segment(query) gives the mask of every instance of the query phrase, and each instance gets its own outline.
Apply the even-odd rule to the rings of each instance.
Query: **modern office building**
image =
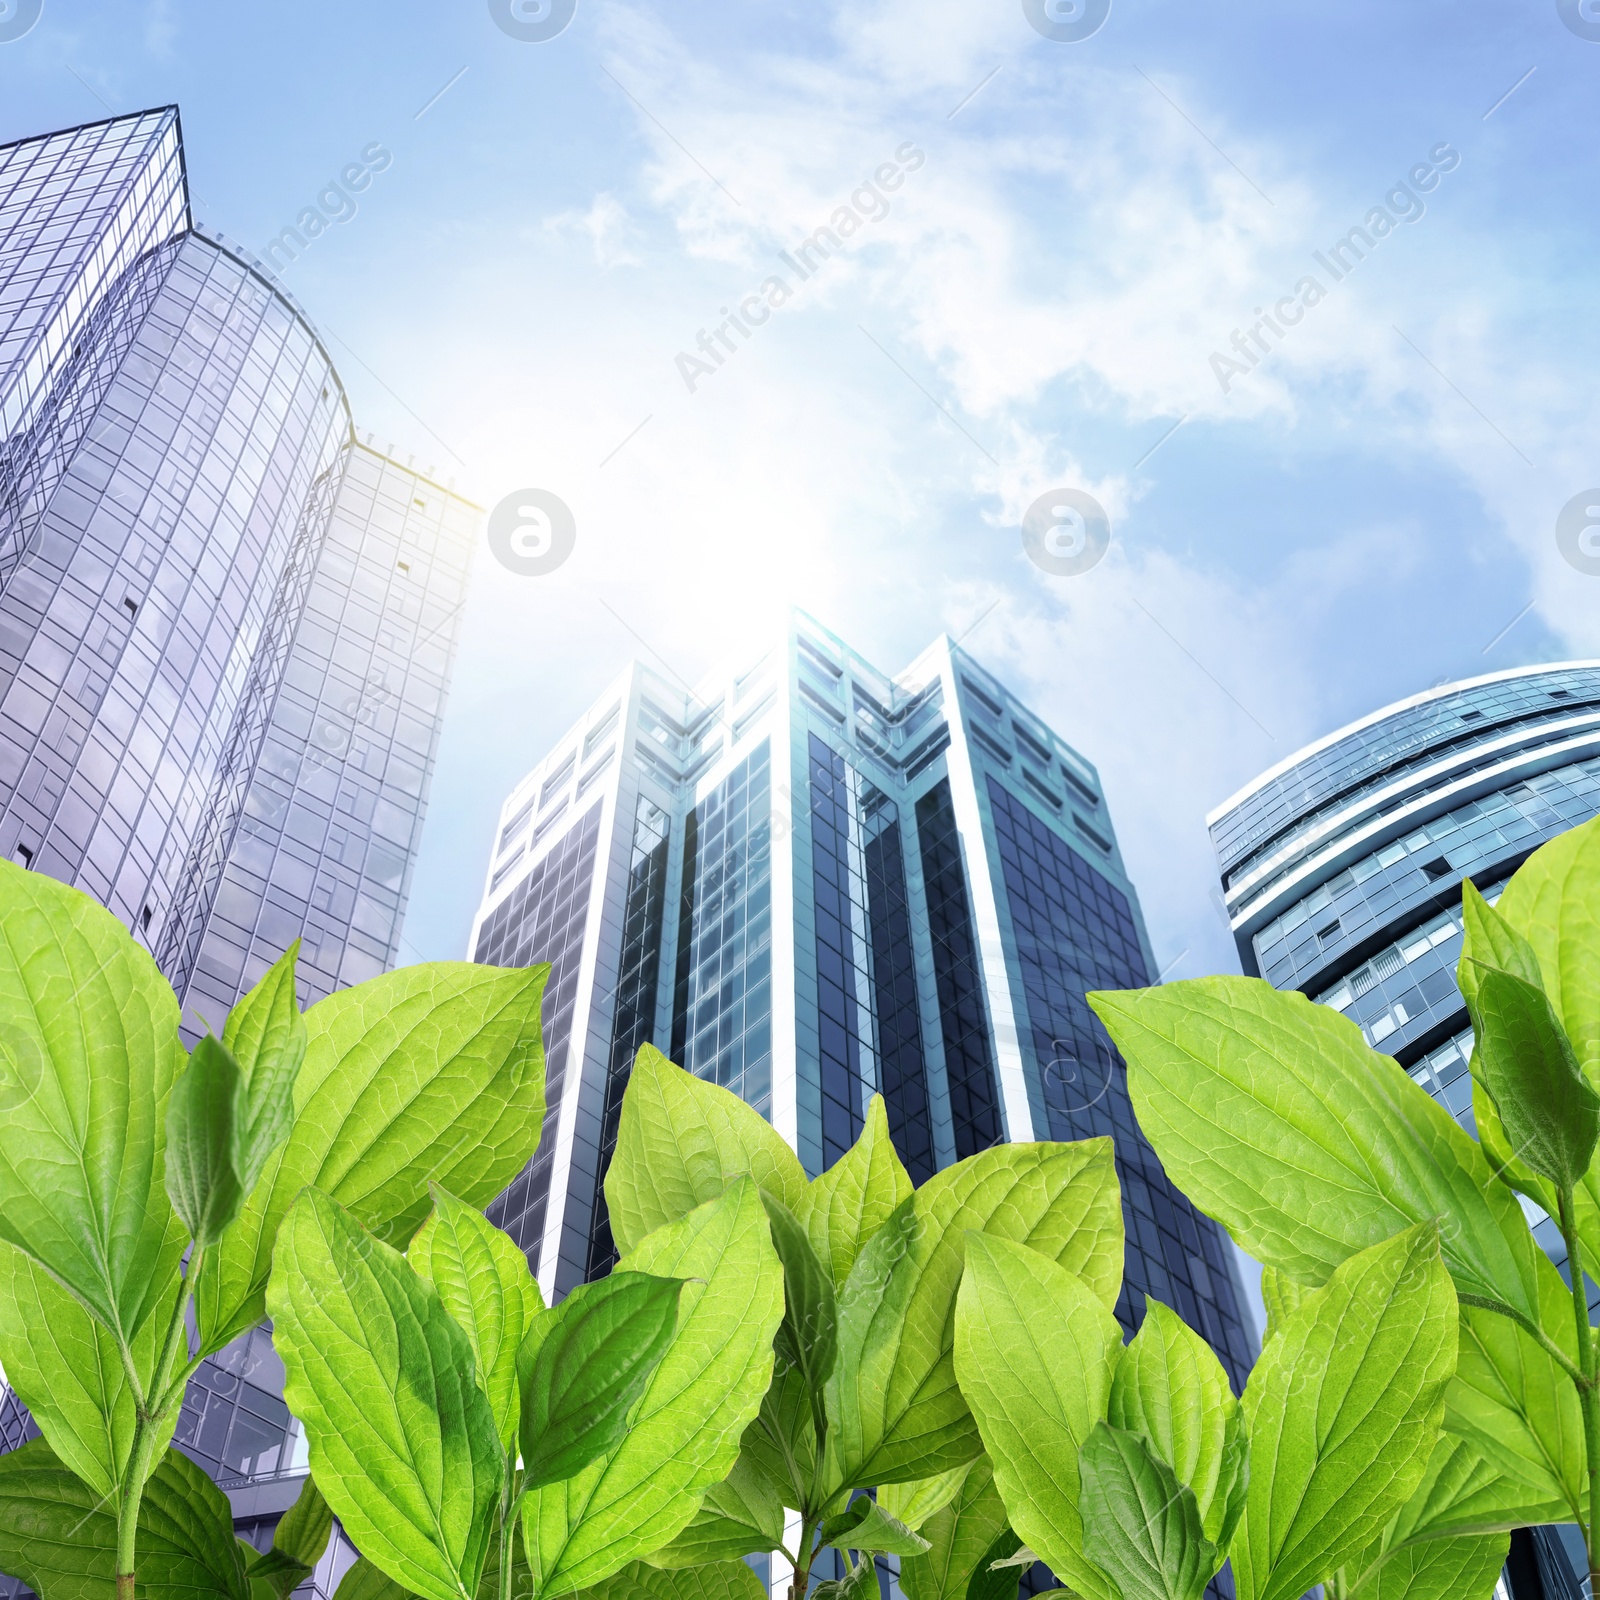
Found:
[[[1207,817],[1243,971],[1342,1011],[1360,1026],[1369,1044],[1391,1055],[1472,1132],[1470,1061],[1473,1032],[1454,977],[1460,951],[1462,882],[1468,878],[1491,902],[1518,866],[1545,841],[1600,812],[1600,661],[1510,670],[1435,688],[1374,713],[1308,746],[1257,778]],[[1560,1540],[1545,1530],[1532,1542],[1552,1600],[1581,1592],[1562,1562]],[[1546,1221],[1535,1232],[1558,1262],[1566,1261],[1558,1229]]]
[[[219,1028],[232,1002],[298,937],[303,1005],[394,963],[439,732],[478,510],[447,487],[358,438],[332,357],[308,317],[256,259],[190,220],[178,110],[169,107],[0,146],[0,853],[90,892],[146,943],[184,1002],[187,1029]],[[298,1488],[295,1443],[269,1338],[251,1335],[204,1367],[187,1398],[176,1441],[229,1487],[247,1533],[263,1537]],[[32,1424],[9,1393],[0,1407],[0,1448],[16,1445]]]
[[[548,1295],[604,1272],[614,1257],[601,1186],[633,1057],[645,1041],[756,1106],[795,1147],[809,1173],[825,1170],[856,1138],[870,1094],[883,1093],[896,1146],[915,1180],[1000,1141],[1114,1135],[1127,1222],[1127,1282],[1118,1312],[1131,1328],[1150,1291],[1210,1338],[1241,1387],[1253,1355],[1226,1237],[1171,1187],[1133,1121],[1121,1066],[1083,998],[1088,989],[1148,984],[1155,970],[1133,885],[1127,879],[1096,770],[947,637],[892,679],[798,612],[763,660],[692,690],[633,665],[513,791],[503,807],[468,954],[492,964],[553,963],[545,1016],[549,1093],[545,1136],[533,1161],[488,1213],[524,1247]]]

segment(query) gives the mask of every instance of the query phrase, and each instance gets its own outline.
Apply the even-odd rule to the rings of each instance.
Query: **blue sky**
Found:
[[[559,494],[577,518],[575,554],[549,577],[513,579],[481,551],[406,932],[407,959],[462,955],[500,797],[642,646],[685,679],[753,650],[782,603],[800,603],[892,672],[942,629],[958,635],[1100,767],[1160,960],[1179,976],[1232,968],[1202,816],[1255,773],[1343,722],[1438,681],[1538,660],[1600,654],[1600,580],[1566,564],[1554,543],[1556,513],[1600,477],[1595,437],[1597,170],[1589,139],[1600,97],[1600,46],[1564,23],[1555,0],[1290,8],[1249,0],[1222,9],[1120,0],[1092,38],[1056,43],[1034,31],[1017,0],[670,6],[585,0],[558,38],[522,43],[497,26],[488,2],[252,6],[47,0],[38,26],[0,48],[0,140],[177,100],[198,218],[259,251],[374,141],[394,158],[284,278],[328,335],[361,422],[489,505],[527,485]],[[724,365],[689,391],[676,359],[906,143],[926,157],[868,221]],[[1018,525],[1039,494],[1066,486],[1097,496],[1113,523],[1109,555],[1080,577],[1048,576],[1024,556]],[[1224,393],[1211,359],[1309,273],[1329,292]],[[1338,283],[1312,257],[1384,205],[1401,221]],[[1393,188],[1442,144],[1460,159],[1401,196]]]

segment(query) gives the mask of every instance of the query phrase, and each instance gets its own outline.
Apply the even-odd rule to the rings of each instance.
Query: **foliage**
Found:
[[[154,1591],[196,1586],[184,1574],[204,1569],[212,1592],[247,1595],[264,1583],[275,1592],[328,1529],[307,1509],[266,1566],[236,1550],[226,1500],[169,1444],[185,1384],[202,1361],[261,1320],[277,1232],[301,1191],[315,1184],[388,1241],[404,1245],[428,1211],[430,1177],[450,1185],[469,1211],[486,1204],[526,1161],[538,1139],[544,1100],[538,1005],[548,969],[503,970],[452,962],[384,975],[299,1013],[292,947],[231,1012],[220,1040],[207,1035],[190,1055],[179,1040],[179,1004],[147,952],[102,907],[51,878],[0,862],[0,1364],[45,1437],[0,1460],[0,1568],[26,1576],[46,1599],[133,1590],[136,1548]],[[66,1545],[48,1534],[65,1517]]]
[[[1390,1058],[1369,1050],[1355,1025],[1335,1011],[1251,979],[1211,978],[1089,998],[1127,1061],[1129,1090],[1141,1124],[1172,1179],[1265,1265],[1268,1343],[1244,1396],[1251,1473],[1245,1513],[1231,1549],[1241,1600],[1294,1595],[1319,1578],[1337,1600],[1489,1593],[1504,1552],[1503,1529],[1571,1520],[1584,1524],[1593,1576],[1600,1550],[1600,1362],[1583,1284],[1600,1273],[1600,1176],[1593,1164],[1600,1112],[1600,820],[1548,842],[1517,871],[1493,908],[1467,884],[1459,981],[1473,1021],[1474,1139]],[[1282,1446],[1311,1380],[1293,1377],[1291,1362],[1316,1370],[1316,1421],[1339,1442],[1338,1473]],[[1416,1264],[1384,1298],[1369,1263],[1407,1239]],[[1534,1240],[1527,1217],[1553,1216],[1565,1240],[1570,1285]],[[1328,1360],[1317,1353],[1355,1271],[1369,1275]],[[1389,1380],[1372,1389],[1348,1366],[1362,1334],[1366,1360],[1384,1366],[1405,1346]],[[1434,1284],[1436,1254],[1457,1294],[1452,1316]],[[1422,1342],[1451,1321],[1453,1376],[1443,1342]],[[1271,1428],[1271,1491],[1259,1481]],[[1442,1404],[1443,1433],[1434,1436],[1432,1408]],[[1341,1432],[1343,1406],[1362,1421]]]

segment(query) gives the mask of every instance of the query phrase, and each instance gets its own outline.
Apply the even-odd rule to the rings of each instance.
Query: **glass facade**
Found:
[[[866,1104],[873,1093],[883,1093],[893,1141],[915,1182],[922,1182],[936,1170],[911,951],[909,917],[897,811],[892,799],[813,733],[809,741],[809,784],[817,986],[823,1165],[828,1167],[849,1149],[862,1129]]]
[[[940,781],[917,802],[916,818],[926,893],[954,1148],[958,1160],[1002,1141],[1002,1132],[990,1026],[986,1012],[966,879],[948,781]]]
[[[596,806],[581,819],[516,887],[478,931],[472,959],[496,966],[524,966],[549,961],[551,972],[544,991],[542,1026],[547,1071],[545,1124],[539,1145],[528,1165],[488,1210],[489,1221],[508,1232],[536,1267],[547,1215],[552,1161],[565,1082],[570,1032],[599,834],[600,812]]]
[[[675,1059],[688,1070],[735,1093],[761,1113],[771,1117],[771,886],[770,749],[763,743],[693,809],[692,850],[686,853],[680,904],[680,926],[688,929],[679,949],[672,1035]]]
[[[1516,669],[1439,688],[1372,715],[1291,757],[1215,811],[1209,820],[1243,970],[1341,1011],[1360,1026],[1368,1044],[1392,1056],[1473,1134],[1470,1065],[1473,1030],[1454,977],[1460,954],[1462,883],[1469,880],[1492,902],[1521,862],[1548,839],[1600,813],[1600,663]],[[1534,1565],[1546,1571],[1545,1592],[1577,1592],[1557,1529],[1533,1530],[1528,1563],[1507,1566],[1509,1592],[1523,1600],[1540,1592],[1527,1576]],[[1557,1225],[1544,1218],[1534,1234],[1565,1273],[1566,1256]]]
[[[478,511],[451,490],[357,439],[337,371],[308,317],[247,252],[190,226],[177,110],[170,107],[0,147],[0,853],[91,893],[151,949],[183,1001],[186,1036],[220,1025],[235,999],[298,937],[302,1004],[393,964],[433,765]],[[258,1329],[205,1363],[186,1396],[175,1440],[227,1488],[246,1538],[265,1540],[304,1477],[304,1454],[284,1405],[269,1333]],[[0,1448],[15,1447],[32,1423],[9,1391],[0,1402]],[[349,1551],[342,1545],[316,1579],[326,1595]]]

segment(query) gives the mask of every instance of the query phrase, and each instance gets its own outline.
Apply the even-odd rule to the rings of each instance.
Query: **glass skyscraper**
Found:
[[[357,437],[335,365],[309,318],[253,256],[190,222],[178,110],[169,107],[0,146],[0,854],[81,888],[110,908],[151,951],[179,994],[189,1035],[220,1026],[231,1004],[294,939],[301,938],[300,997],[304,1005],[393,964],[435,755],[478,511],[449,487]],[[304,1471],[267,1334],[254,1333],[204,1366],[187,1397],[175,1440],[229,1488],[245,1535],[265,1539]],[[0,1404],[0,1448],[21,1443],[32,1422],[9,1393]]]
[[[799,613],[762,661],[691,691],[635,664],[512,792],[503,807],[468,954],[495,964],[553,963],[544,1021],[549,1093],[545,1134],[534,1160],[488,1212],[525,1249],[547,1294],[559,1294],[608,1268],[615,1256],[601,1187],[630,1067],[640,1044],[651,1041],[686,1068],[739,1094],[792,1142],[812,1175],[831,1165],[858,1135],[869,1095],[882,1092],[897,1149],[915,1180],[1000,1141],[1114,1136],[1127,1230],[1126,1285],[1117,1311],[1129,1329],[1142,1317],[1145,1291],[1169,1303],[1212,1342],[1239,1388],[1253,1358],[1227,1238],[1172,1187],[1134,1123],[1121,1064],[1083,998],[1088,989],[1149,984],[1155,965],[1095,770],[959,647],[941,638],[897,677],[885,676],[812,619]]]
[[[1369,1044],[1391,1055],[1470,1131],[1472,1030],[1454,975],[1460,952],[1462,882],[1468,878],[1491,903],[1517,867],[1544,842],[1600,812],[1600,661],[1515,669],[1438,687],[1370,715],[1296,753],[1245,787],[1208,817],[1242,970],[1340,1010],[1360,1026]],[[1560,1540],[1545,1529],[1532,1542],[1547,1594],[1563,1599],[1580,1591],[1562,1557]],[[1559,1228],[1547,1220],[1534,1231],[1558,1263],[1566,1264]]]

